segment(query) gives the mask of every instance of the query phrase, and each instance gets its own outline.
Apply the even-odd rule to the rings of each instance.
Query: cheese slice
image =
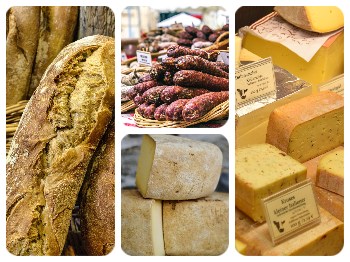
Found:
[[[236,237],[247,244],[246,255],[285,256],[315,256],[336,255],[341,251],[344,243],[344,223],[340,221],[325,210],[319,206],[319,208],[321,219],[321,223],[305,232],[301,233],[298,235],[275,246],[272,243],[267,224],[265,223],[258,225],[243,213],[236,209]]]
[[[221,173],[223,156],[221,150],[215,145],[210,143],[169,135],[144,135],[142,142],[136,175],[136,184],[143,197],[167,200],[181,200],[194,199],[207,196],[214,192],[217,186]]]
[[[297,27],[307,30],[320,33],[325,33],[333,31],[342,28],[344,25],[344,17],[342,11],[338,7],[334,6],[276,6],[275,9],[280,16],[290,23]]]
[[[261,222],[265,221],[263,210],[261,206],[261,199],[278,192],[300,181],[305,180],[307,171],[305,166],[288,156],[283,152],[271,145],[267,144],[256,144],[236,149],[235,182],[235,191],[236,207],[243,211],[255,221]]]
[[[121,195],[121,246],[124,252],[130,255],[141,256],[161,255],[165,255],[162,224],[162,203],[160,200],[148,199],[144,199],[136,189],[129,190],[123,189]]]
[[[314,93],[318,93],[318,84],[325,82],[343,73],[344,71],[344,33],[343,31],[329,39],[325,43],[317,52],[309,62],[306,61],[286,47],[281,44],[274,42],[265,40],[250,33],[247,33],[243,39],[242,47],[263,58],[272,57],[273,63],[287,70],[296,76],[312,84]]]
[[[165,251],[167,255],[183,256],[188,255],[194,256],[198,255],[202,256],[209,255],[220,255],[224,253],[228,247],[229,235],[229,193],[214,192],[213,194],[207,197],[194,200],[182,201],[163,201],[163,219],[164,235]]]
[[[266,142],[277,147],[292,157],[300,162],[304,162],[339,146],[344,143],[344,104],[343,97],[335,93],[328,91],[322,91],[322,92],[297,100],[277,108],[271,113],[267,130]]]
[[[329,153],[322,157],[319,162],[317,171],[316,180],[316,185],[323,188],[335,193],[340,194],[338,195],[344,196],[344,149],[340,149]]]

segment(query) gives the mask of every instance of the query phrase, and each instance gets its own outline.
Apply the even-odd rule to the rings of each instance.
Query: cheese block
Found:
[[[246,254],[247,244],[246,244],[241,241],[237,239],[235,239],[235,247],[238,252],[243,255],[245,255]]]
[[[263,58],[272,57],[273,63],[287,70],[298,77],[312,84],[314,93],[318,92],[317,85],[329,80],[338,75],[342,74],[344,71],[344,33],[343,31],[328,39],[312,58],[308,63],[306,61],[286,47],[281,44],[263,39],[248,32],[243,39],[242,46],[244,48]]]
[[[136,189],[123,189],[121,193],[121,246],[124,252],[130,255],[150,256],[151,255],[165,255],[164,247],[162,223],[162,203],[160,200],[148,199],[144,199]]]
[[[238,37],[240,36],[235,36],[235,66],[236,68],[240,66],[240,57],[242,41],[242,38]]]
[[[321,92],[292,102],[277,108],[271,114],[269,120],[267,131],[266,142],[275,146],[285,152],[292,157],[300,162],[304,162],[341,145],[344,143],[344,104],[343,97],[335,93],[328,91]]]
[[[196,200],[180,201],[163,201],[163,223],[165,250],[167,255],[171,255],[182,256],[189,255],[193,256],[198,255],[220,255],[224,253],[228,247],[229,237],[229,197],[228,193],[215,192],[206,198],[201,198]]]
[[[306,30],[321,33],[325,33],[333,31],[338,29],[344,26],[344,17],[342,11],[338,7],[334,6],[277,6],[273,9],[284,19],[295,26]]]
[[[265,223],[258,225],[252,220],[236,208],[236,231],[236,238],[238,238],[246,244],[247,242],[246,255],[285,256],[307,256],[305,255],[315,256],[336,255],[341,251],[344,243],[344,224],[321,207],[319,207],[321,223],[305,232],[301,233],[298,235],[275,246],[273,246],[267,223]]]
[[[239,56],[239,60],[242,62],[243,61],[255,62],[261,60],[262,58],[253,53],[246,49],[245,48],[241,48]]]
[[[235,191],[236,207],[240,209],[255,221],[259,222],[263,222],[265,219],[260,200],[264,198],[301,181],[305,180],[307,171],[305,166],[304,166],[281,151],[273,146],[268,144],[256,144],[236,149],[235,184]]]
[[[344,196],[344,149],[340,149],[329,153],[321,158],[318,165],[316,180],[316,185],[323,188],[340,195]]]
[[[265,143],[269,116],[274,109],[280,106],[309,95],[312,93],[312,86],[308,83],[296,77],[285,70],[275,65],[274,69],[276,81],[276,95],[272,97],[264,98],[242,107],[236,109],[237,120],[236,131],[236,147],[240,147],[251,144]]]
[[[142,142],[136,175],[136,184],[143,197],[167,200],[179,200],[194,199],[207,196],[214,192],[219,180],[221,172],[223,156],[221,150],[215,145],[207,142],[197,141],[186,138],[169,135],[144,135]]]

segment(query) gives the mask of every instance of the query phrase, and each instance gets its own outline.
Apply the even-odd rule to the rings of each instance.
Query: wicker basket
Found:
[[[217,39],[214,43],[214,44],[208,47],[202,49],[205,50],[224,50],[228,49],[229,43],[229,32],[227,31],[223,33],[222,33]]]
[[[214,108],[209,112],[198,120],[190,122],[186,121],[161,121],[143,118],[138,112],[136,108],[135,112],[134,117],[135,122],[138,127],[149,128],[160,128],[164,127],[177,128],[182,128],[194,125],[201,123],[207,122],[211,120],[215,120],[224,119],[228,117],[229,109],[229,101],[227,100]]]
[[[131,110],[135,109],[137,107],[131,99],[130,101],[124,102],[122,103],[121,108],[121,113],[125,113],[130,111]]]

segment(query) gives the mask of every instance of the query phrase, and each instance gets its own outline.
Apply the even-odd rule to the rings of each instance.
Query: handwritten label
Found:
[[[276,85],[274,69],[271,57],[266,58],[256,62],[247,64],[247,65],[236,68],[235,74],[236,102],[236,108],[239,108],[247,104],[251,103],[255,101],[259,98],[264,98],[272,95],[276,93]]]
[[[311,180],[308,179],[268,197],[262,200],[262,203],[265,214],[266,221],[268,225],[270,234],[274,245],[282,242],[298,234],[299,234],[320,223],[320,216],[313,190]]]
[[[139,64],[148,66],[152,66],[152,59],[151,54],[152,53],[148,52],[137,50],[136,52],[137,60]]]
[[[167,54],[162,55],[158,56],[158,61],[162,62],[163,61],[167,58]]]
[[[338,76],[333,78],[329,81],[320,85],[319,86],[319,91],[324,91],[328,90],[339,94],[340,95],[344,96],[344,74]]]
[[[121,61],[123,61],[127,60],[127,56],[125,52],[121,52]]]
[[[229,52],[224,51],[220,51],[218,56],[217,61],[219,61],[225,63],[227,65],[229,65]]]

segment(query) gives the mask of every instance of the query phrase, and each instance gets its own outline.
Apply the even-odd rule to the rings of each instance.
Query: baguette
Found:
[[[38,45],[35,60],[33,67],[33,71],[30,82],[27,96],[28,100],[37,87],[44,72],[61,50],[67,45],[73,41],[74,31],[77,23],[78,13],[78,6],[44,6],[41,7],[40,26]]]
[[[102,36],[93,36],[84,38],[69,45],[62,50],[45,72],[39,85],[27,105],[13,139],[6,163],[6,244],[8,251],[15,255],[60,255],[64,246],[74,205],[92,156],[111,119],[114,106],[114,72],[115,68],[114,49],[114,38]]]
[[[12,105],[26,98],[29,86],[32,69],[37,49],[40,21],[40,7],[11,7],[7,14],[6,61],[6,105]]]
[[[80,207],[81,229],[81,233],[84,249],[88,255],[93,255],[97,256],[106,255],[111,252],[114,247],[115,237],[115,172],[115,131],[114,122],[111,123],[96,152],[96,156],[93,162],[91,170],[86,177],[82,189],[82,195]]]

